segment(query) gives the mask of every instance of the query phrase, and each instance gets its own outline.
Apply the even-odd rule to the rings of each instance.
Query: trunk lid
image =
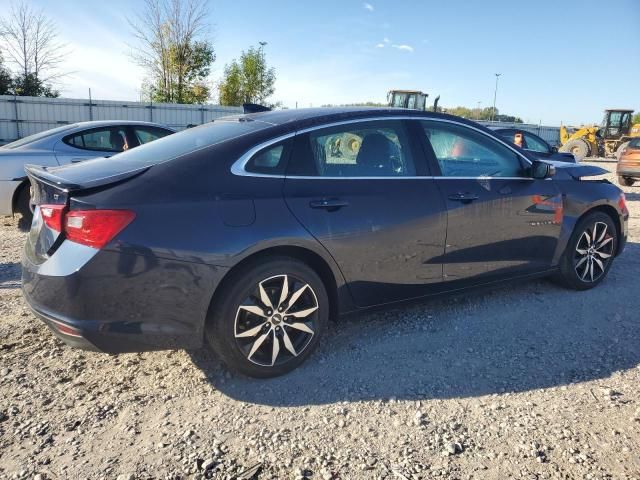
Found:
[[[46,261],[57,249],[64,239],[64,235],[48,226],[43,217],[42,205],[65,206],[65,212],[69,210],[71,198],[75,194],[105,187],[130,179],[143,173],[151,167],[150,165],[124,171],[116,166],[104,164],[100,165],[92,165],[92,160],[84,163],[60,167],[45,167],[33,165],[26,165],[25,170],[31,183],[31,201],[34,208],[34,216],[25,249],[25,255],[32,263],[37,265]]]

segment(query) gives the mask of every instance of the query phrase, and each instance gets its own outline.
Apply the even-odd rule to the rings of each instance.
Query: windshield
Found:
[[[66,125],[48,130],[31,135],[7,144],[2,147],[3,148],[12,149],[20,147],[34,142],[56,134],[64,132],[69,130],[75,127],[75,123],[70,125]]]

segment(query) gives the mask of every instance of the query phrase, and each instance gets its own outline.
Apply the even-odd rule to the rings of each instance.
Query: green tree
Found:
[[[254,103],[265,104],[267,100],[275,91],[274,85],[276,78],[275,69],[267,66],[263,50],[251,46],[247,51],[243,51],[239,60],[234,60],[225,67],[223,78],[218,87],[220,105],[238,106],[244,103]]]
[[[446,113],[473,120],[480,120],[487,121],[492,120],[504,122],[523,123],[522,119],[520,117],[508,115],[500,114],[498,108],[494,111],[493,107],[486,107],[482,109],[477,108],[473,109],[461,106],[445,109]]]
[[[26,75],[20,74],[15,76],[12,82],[12,89],[15,94],[19,96],[25,96],[48,97],[52,98],[59,97],[60,93],[59,91],[54,89],[51,84],[46,84],[40,79],[39,79],[35,73],[30,73]]]
[[[149,98],[156,102],[179,103],[203,103],[210,98],[211,90],[207,80],[216,57],[213,44],[207,37],[208,0],[145,0],[143,9],[138,15],[136,21],[129,22],[139,45],[132,55],[135,62],[146,70],[147,76],[143,83],[143,90]]]
[[[633,118],[632,121],[633,124],[640,124],[640,112],[638,113],[636,113]]]

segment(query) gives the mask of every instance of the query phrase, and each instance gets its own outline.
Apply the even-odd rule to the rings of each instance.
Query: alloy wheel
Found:
[[[234,328],[234,335],[238,346],[248,360],[255,364],[270,367],[282,364],[300,355],[309,345],[316,330],[318,310],[318,301],[315,293],[309,284],[292,275],[283,275],[271,276],[259,282],[255,288],[237,309]]]
[[[614,242],[614,236],[610,234],[608,225],[603,222],[595,222],[592,227],[585,229],[578,241],[575,249],[574,260],[574,268],[576,273],[581,281],[591,283],[597,281],[605,272],[610,261],[613,256]]]

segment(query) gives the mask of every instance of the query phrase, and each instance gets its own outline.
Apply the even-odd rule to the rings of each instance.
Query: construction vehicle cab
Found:
[[[420,91],[410,90],[392,90],[388,92],[387,99],[390,107],[404,108],[420,110],[424,111],[426,108],[426,100],[429,95]]]
[[[617,139],[622,136],[628,135],[630,133],[633,110],[629,110],[623,109],[619,110],[607,109],[602,122],[600,132],[601,137],[606,140]]]

